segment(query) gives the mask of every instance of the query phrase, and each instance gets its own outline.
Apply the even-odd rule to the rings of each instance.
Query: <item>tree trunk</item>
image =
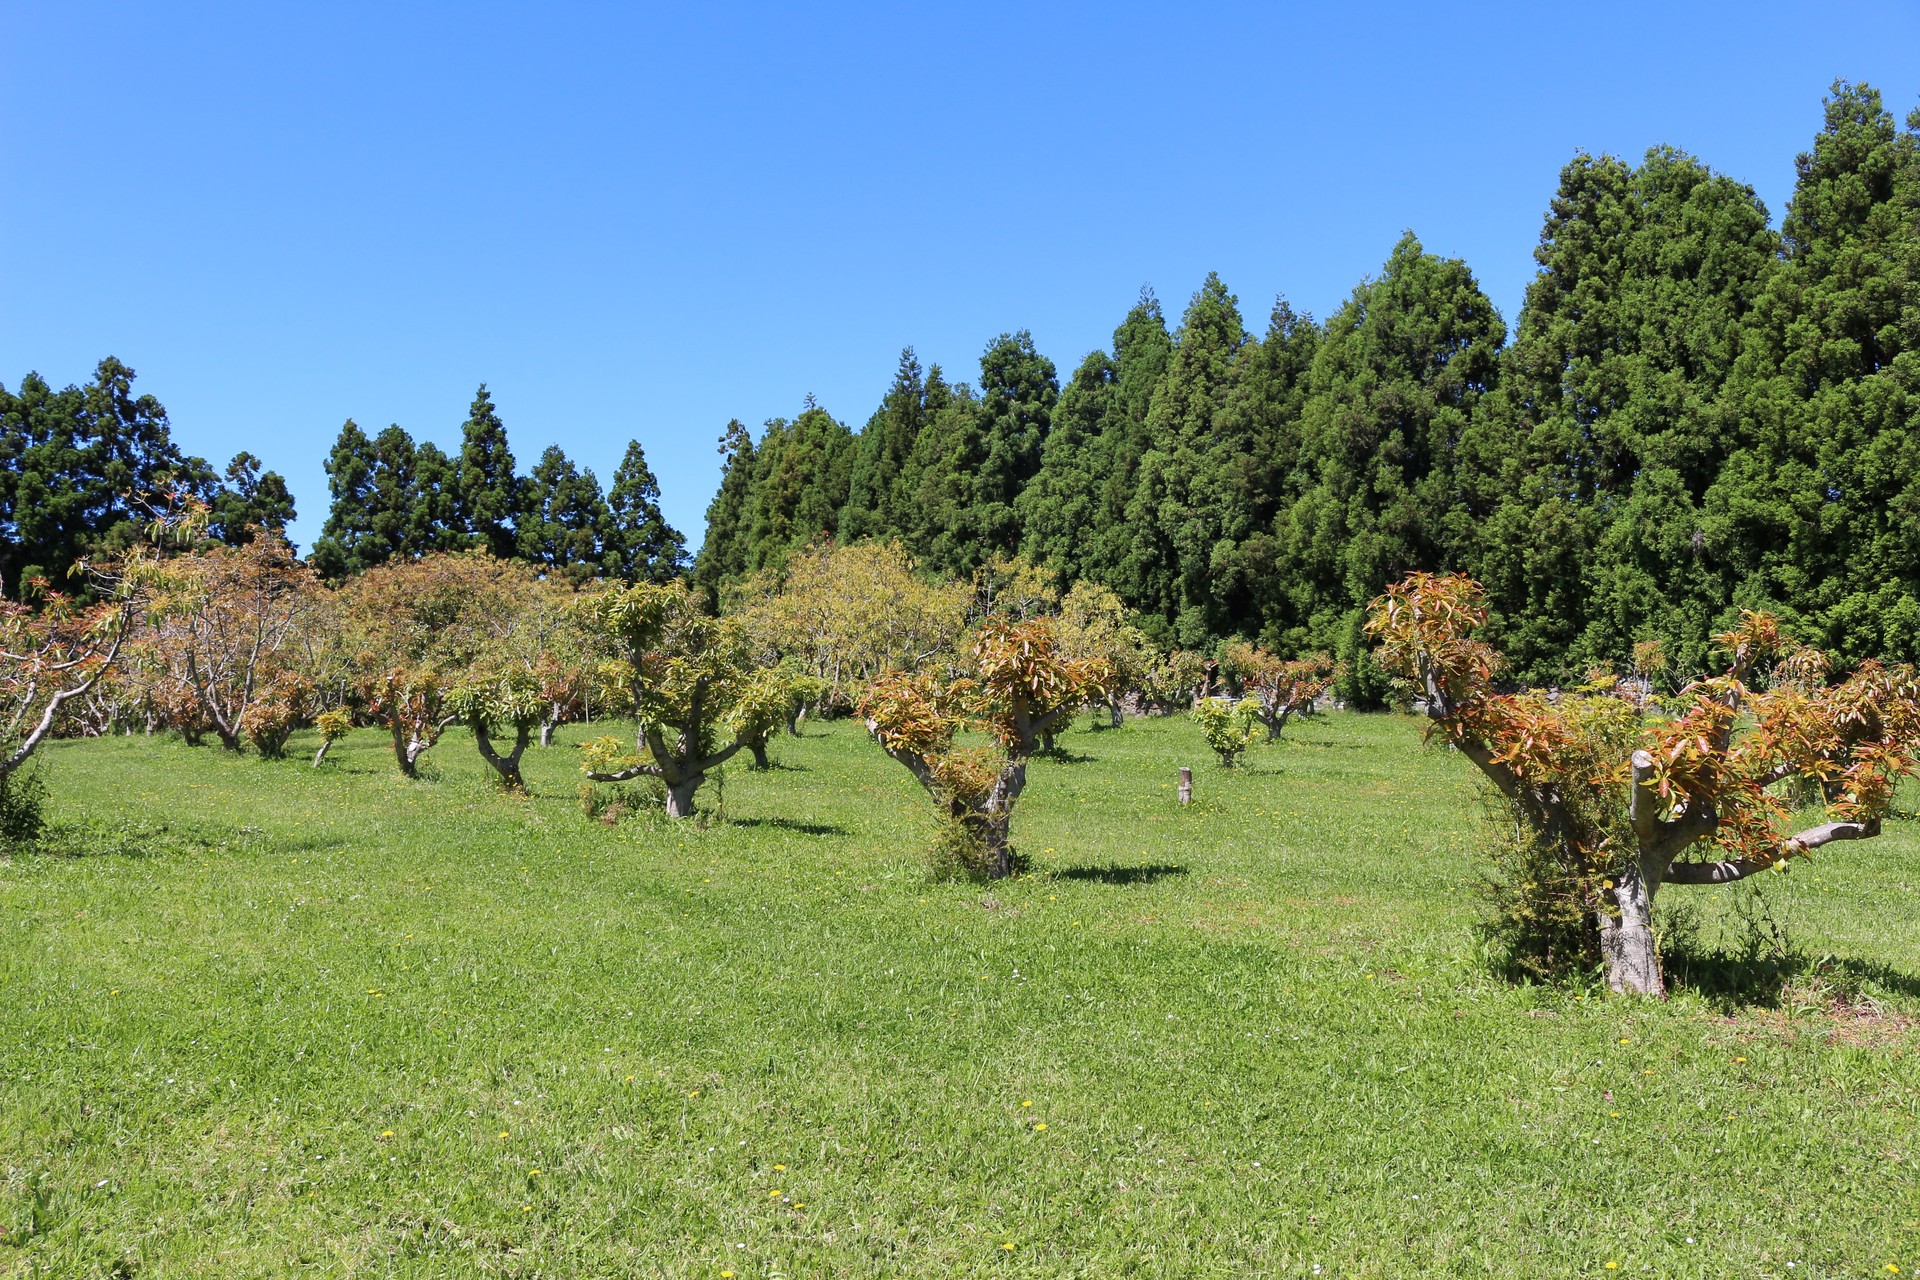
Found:
[[[1013,853],[1010,843],[1010,825],[1012,813],[1026,783],[1026,766],[1024,761],[1015,761],[1003,767],[996,783],[986,800],[980,826],[984,846],[986,871],[989,879],[1007,878],[1013,871]]]
[[[551,747],[553,734],[557,723],[557,718],[550,718],[542,722],[540,729],[540,745],[543,749]]]
[[[1630,866],[1623,871],[1611,894],[1617,913],[1604,910],[1598,916],[1601,952],[1609,987],[1616,992],[1664,997],[1665,991],[1652,923],[1652,906],[1659,882],[1644,875],[1639,867]]]
[[[669,782],[667,786],[666,815],[670,818],[688,818],[694,815],[694,796],[704,780],[704,774],[694,774],[677,782]]]
[[[1116,729],[1123,727],[1123,713],[1121,703],[1117,700],[1109,702],[1108,707],[1111,718],[1111,728]]]
[[[496,772],[503,788],[512,791],[526,790],[519,763],[531,737],[531,726],[523,724],[515,726],[515,740],[512,749],[505,755],[499,754],[493,746],[487,727],[482,723],[476,721],[472,726],[478,749],[483,758]]]
[[[756,770],[763,771],[768,770],[772,767],[766,751],[767,744],[764,737],[757,737],[747,743],[754,762],[752,767]]]
[[[330,738],[324,738],[313,759],[313,767],[318,769],[329,752],[334,740]]]

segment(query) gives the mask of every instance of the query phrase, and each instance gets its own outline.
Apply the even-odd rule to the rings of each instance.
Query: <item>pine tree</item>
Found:
[[[1684,153],[1656,147],[1636,170],[1614,158],[1579,155],[1564,169],[1535,254],[1541,270],[1529,287],[1516,341],[1503,357],[1501,388],[1481,405],[1487,457],[1477,471],[1498,476],[1499,497],[1464,565],[1488,584],[1495,606],[1491,630],[1523,678],[1565,682],[1593,663],[1624,664],[1636,639],[1661,638],[1674,658],[1696,665],[1726,593],[1715,564],[1721,552],[1702,503],[1740,433],[1724,429],[1719,402],[1751,311],[1773,268],[1776,240],[1752,188],[1717,175]]]
[[[790,422],[780,418],[769,422],[757,449],[752,508],[747,523],[745,569],[777,568],[794,549],[822,537],[835,536],[839,511],[845,506],[853,463],[854,436],[808,396],[801,414]]]
[[[1114,410],[1092,451],[1090,466],[1099,483],[1093,518],[1083,538],[1082,563],[1085,575],[1119,593],[1128,585],[1123,569],[1133,541],[1125,512],[1133,493],[1139,461],[1148,448],[1147,419],[1153,393],[1172,358],[1173,341],[1153,290],[1143,287],[1139,299],[1113,333]]]
[[[372,530],[371,511],[374,463],[372,442],[351,418],[346,420],[323,467],[328,477],[330,510],[309,557],[322,578],[339,581],[367,567],[367,549]]]
[[[1236,363],[1234,382],[1202,452],[1194,486],[1196,514],[1211,545],[1206,568],[1206,614],[1211,634],[1256,637],[1276,651],[1304,653],[1308,637],[1288,632],[1283,592],[1279,588],[1281,546],[1274,528],[1295,489],[1308,376],[1321,334],[1311,317],[1295,313],[1284,298],[1276,298],[1265,339],[1246,345]]]
[[[607,570],[629,583],[648,582],[663,584],[680,577],[686,561],[684,537],[667,523],[659,509],[659,486],[646,461],[642,445],[636,440],[630,441],[608,494]],[[730,433],[740,425],[736,422],[728,424]]]
[[[513,556],[516,541],[513,522],[520,503],[514,458],[503,426],[485,384],[481,384],[471,405],[469,416],[463,425],[456,486],[458,527],[499,559]]]

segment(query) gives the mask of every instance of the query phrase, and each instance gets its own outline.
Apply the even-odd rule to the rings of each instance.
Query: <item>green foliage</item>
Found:
[[[1208,747],[1216,753],[1223,767],[1234,767],[1238,756],[1258,739],[1257,703],[1250,699],[1236,701],[1222,697],[1208,697],[1198,700],[1190,714],[1199,727]]]
[[[0,854],[10,855],[30,849],[39,839],[45,827],[47,788],[39,765],[30,763],[5,774],[0,774]]]
[[[516,540],[514,522],[523,505],[514,460],[503,425],[484,383],[478,388],[462,431],[462,444],[454,475],[454,512],[456,528],[502,560],[514,556]]]
[[[660,489],[638,440],[630,441],[608,493],[603,565],[606,572],[627,582],[665,583],[679,577],[686,559],[684,537],[666,522],[659,508]]]

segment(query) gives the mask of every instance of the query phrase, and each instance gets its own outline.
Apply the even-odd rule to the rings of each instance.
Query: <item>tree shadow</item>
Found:
[[[1149,883],[1165,877],[1188,875],[1190,869],[1184,865],[1166,864],[1152,864],[1141,866],[1123,866],[1112,864],[1105,866],[1087,866],[1063,868],[1051,873],[1057,878],[1115,885],[1127,885]]]
[[[1053,749],[1038,751],[1033,756],[1033,760],[1069,765],[1092,763],[1098,758],[1088,754],[1074,752],[1064,747],[1057,746]]]
[[[1669,987],[1694,993],[1725,1009],[1739,1007],[1777,1009],[1788,1003],[1811,999],[1839,1011],[1854,1007],[1877,991],[1907,999],[1920,999],[1920,977],[1879,962],[1824,956],[1817,959],[1797,952],[1785,955],[1712,951],[1685,946],[1673,948],[1662,960]]]
[[[740,827],[777,829],[818,836],[843,835],[850,834],[846,828],[837,824],[804,822],[785,818],[775,817],[771,818],[737,818],[728,820],[728,825]]]

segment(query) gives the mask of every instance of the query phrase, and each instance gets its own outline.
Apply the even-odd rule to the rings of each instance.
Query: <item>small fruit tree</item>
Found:
[[[1058,625],[1062,648],[1069,657],[1095,660],[1104,664],[1107,675],[1100,696],[1111,727],[1120,728],[1123,722],[1123,699],[1142,690],[1161,661],[1158,651],[1142,630],[1127,624],[1124,604],[1114,592],[1088,580],[1077,581],[1061,601]]]
[[[1252,745],[1259,732],[1255,726],[1258,718],[1257,705],[1253,699],[1244,699],[1238,702],[1222,697],[1207,697],[1199,700],[1191,713],[1209,747],[1218,755],[1221,767],[1233,768],[1239,755]]]
[[[617,738],[602,738],[586,745],[585,772],[594,782],[620,782],[643,776],[657,777],[666,785],[668,817],[692,817],[695,794],[711,772],[747,746],[762,723],[760,716],[738,716],[743,700],[760,688],[745,627],[738,620],[706,616],[684,584],[613,586],[582,598],[574,613],[601,656],[600,674],[610,700],[634,715],[638,723],[638,748],[629,752]]]
[[[1295,715],[1308,713],[1337,680],[1340,668],[1329,654],[1322,653],[1295,660],[1284,660],[1259,647],[1241,642],[1229,645],[1224,655],[1224,665],[1239,680],[1257,719],[1266,728],[1269,741],[1277,741],[1287,721]]]
[[[1665,701],[1644,700],[1601,685],[1559,695],[1496,692],[1497,653],[1473,635],[1486,619],[1485,592],[1469,578],[1413,574],[1373,602],[1370,625],[1384,668],[1408,684],[1439,732],[1480,770],[1499,792],[1547,890],[1578,907],[1613,990],[1644,994],[1665,993],[1652,923],[1654,898],[1664,884],[1723,885],[1767,869],[1781,870],[1832,841],[1876,837],[1900,777],[1914,773],[1920,744],[1920,679],[1912,669],[1867,662],[1839,683],[1829,683],[1824,655],[1786,640],[1772,616],[1746,611],[1734,629],[1715,638],[1728,658],[1724,674],[1693,683]],[[1826,802],[1826,821],[1786,835],[1789,806],[1777,793],[1793,779],[1805,779]]]
[[[859,707],[869,732],[891,758],[905,766],[942,808],[960,842],[961,861],[972,871],[991,879],[1010,875],[1016,865],[1009,839],[1010,818],[1027,782],[1027,763],[1046,735],[1062,726],[1080,707],[1101,694],[1107,674],[1099,660],[1070,658],[1062,654],[1052,618],[1041,617],[1019,622],[993,617],[978,627],[962,672],[947,678],[930,671],[885,674],[869,688]],[[993,745],[968,748],[957,743],[958,736],[968,728],[985,733]]]

